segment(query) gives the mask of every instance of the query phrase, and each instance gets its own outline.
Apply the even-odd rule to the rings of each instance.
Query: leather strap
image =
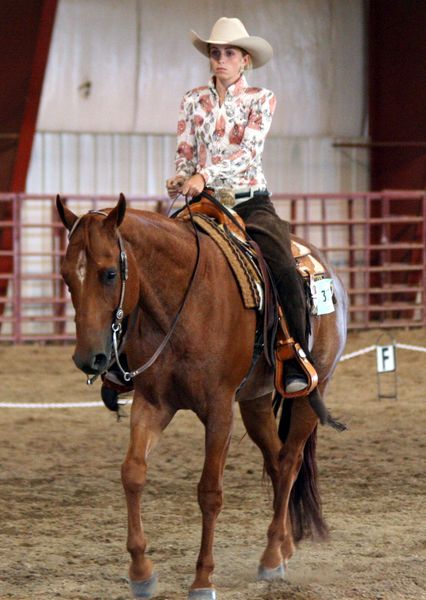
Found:
[[[128,372],[123,369],[119,361],[119,355],[114,343],[114,348],[116,357],[116,361],[123,374],[125,381],[129,381],[149,368],[157,359],[163,351],[173,334],[179,320],[181,314],[186,304],[187,299],[198,270],[200,255],[200,244],[199,233],[192,216],[192,214],[189,206],[187,202],[187,207],[189,211],[190,219],[192,225],[195,233],[197,251],[196,260],[187,288],[186,288],[183,300],[179,309],[175,316],[168,332],[159,346],[149,360],[147,361],[136,370]]]
[[[230,211],[220,202],[212,195],[203,189],[200,196],[208,199],[231,220],[236,227],[238,227],[244,235],[247,235],[245,229],[235,217],[235,215]]]

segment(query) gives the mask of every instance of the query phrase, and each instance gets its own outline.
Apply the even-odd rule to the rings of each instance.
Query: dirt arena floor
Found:
[[[374,352],[339,364],[327,402],[333,414],[345,420],[351,429],[343,434],[324,427],[319,432],[319,468],[325,514],[331,530],[331,541],[320,544],[307,541],[301,544],[289,566],[287,580],[275,584],[256,583],[256,567],[264,545],[270,514],[270,491],[262,482],[262,460],[237,417],[225,478],[225,506],[217,525],[215,581],[219,600],[415,600],[426,599],[425,575],[426,515],[424,466],[426,418],[426,354],[398,349],[398,399],[378,399]],[[125,454],[128,437],[128,418],[119,422],[104,408],[66,409],[0,409],[0,599],[127,600],[126,509],[120,481],[120,465]],[[203,428],[192,414],[180,413],[170,425],[151,459],[148,484],[144,500],[144,514],[150,552],[160,576],[157,600],[184,600],[193,575],[200,534],[200,518],[195,494],[203,456]],[[71,346],[29,346],[20,347],[0,346],[1,401],[58,402],[99,400],[99,385],[87,389],[84,378],[71,363]],[[379,332],[352,333],[346,353],[377,343]],[[425,330],[393,332],[396,342],[426,346]],[[383,385],[393,383],[390,375]]]

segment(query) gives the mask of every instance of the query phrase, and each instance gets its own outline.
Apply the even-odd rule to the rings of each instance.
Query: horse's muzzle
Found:
[[[98,353],[88,357],[82,358],[78,353],[74,353],[73,359],[77,367],[81,370],[88,375],[94,375],[103,373],[106,369],[109,363],[109,358],[106,354],[102,353]]]

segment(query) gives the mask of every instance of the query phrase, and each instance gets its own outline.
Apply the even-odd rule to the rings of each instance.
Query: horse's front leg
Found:
[[[202,532],[201,545],[196,567],[196,576],[189,593],[189,600],[214,600],[216,597],[211,578],[214,569],[213,548],[215,525],[223,504],[223,477],[225,462],[231,438],[234,405],[232,397],[225,403],[216,398],[214,406],[204,422],[206,432],[205,441],[205,460],[202,474],[198,487],[198,500],[202,515]]]
[[[170,421],[174,413],[170,408],[150,404],[135,392],[131,413],[130,443],[126,458],[122,466],[122,481],[126,497],[128,513],[128,531],[127,548],[131,556],[131,562],[129,570],[131,590],[135,598],[150,598],[155,590],[157,578],[153,570],[152,561],[146,556],[145,551],[147,545],[141,519],[141,510],[140,506],[142,492],[145,485],[147,469],[147,457],[156,444],[162,431]]]

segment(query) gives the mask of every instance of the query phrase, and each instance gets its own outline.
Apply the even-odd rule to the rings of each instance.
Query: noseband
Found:
[[[196,260],[182,303],[176,314],[174,319],[168,332],[159,346],[148,361],[147,361],[137,369],[133,371],[126,371],[120,363],[120,347],[123,343],[122,334],[122,322],[124,318],[123,306],[128,275],[128,260],[122,236],[117,228],[117,237],[119,248],[119,266],[121,281],[121,285],[120,298],[118,306],[115,310],[114,317],[111,327],[115,361],[121,372],[125,381],[128,382],[135,377],[148,369],[158,358],[171,338],[187,300],[188,295],[193,283],[198,268],[200,252],[200,243],[198,231],[192,219],[192,215],[190,211],[190,217],[196,236],[197,253]],[[85,214],[77,218],[68,235],[68,240],[70,240]],[[91,210],[86,214],[98,214],[106,217],[109,215],[103,211]],[[87,379],[87,384],[91,386],[99,374]],[[108,368],[112,367],[110,362]]]

